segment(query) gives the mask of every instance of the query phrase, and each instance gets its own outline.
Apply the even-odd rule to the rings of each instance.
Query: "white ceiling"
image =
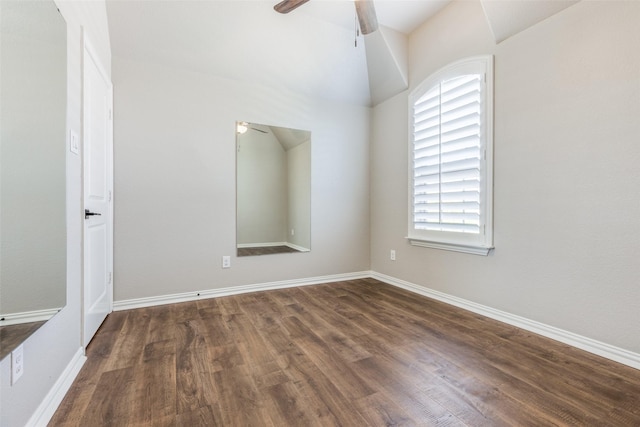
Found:
[[[155,0],[107,0],[107,8],[113,56],[155,62],[231,79],[285,89],[316,98],[322,98],[361,105],[370,105],[368,75],[363,36],[359,37],[355,47],[355,8],[351,0],[312,0],[291,13],[283,15],[274,11],[273,6],[278,0],[185,0],[177,1]],[[408,34],[451,0],[375,0],[379,24]]]
[[[379,23],[384,26],[406,34],[410,33],[445,6],[453,0],[375,0],[374,4]],[[314,0],[299,8],[296,12],[312,15],[350,30],[354,30],[355,12],[352,1],[346,0]]]
[[[162,64],[252,84],[264,85],[274,89],[292,91],[296,94],[366,106],[406,89],[404,63],[391,71],[402,77],[399,83],[386,81],[379,77],[390,73],[382,64],[391,55],[406,62],[401,53],[407,35],[453,0],[375,0],[378,22],[387,29],[356,38],[356,18],[353,0],[312,0],[286,15],[275,12],[272,7],[280,0],[106,0],[113,56]],[[578,0],[480,0],[497,43],[574,4]]]

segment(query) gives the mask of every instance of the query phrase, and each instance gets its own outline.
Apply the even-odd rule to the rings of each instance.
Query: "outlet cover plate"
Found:
[[[12,351],[11,356],[11,385],[14,385],[22,375],[24,371],[24,348],[22,344]]]
[[[222,268],[230,268],[231,266],[231,261],[230,256],[223,256],[222,259]]]

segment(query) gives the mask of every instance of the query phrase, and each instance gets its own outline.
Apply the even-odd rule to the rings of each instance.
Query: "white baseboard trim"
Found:
[[[7,326],[19,324],[35,322],[44,321],[48,320],[56,314],[62,309],[60,308],[56,308],[52,309],[48,309],[25,312],[5,314],[0,314],[0,326]]]
[[[118,301],[114,302],[114,311],[117,311],[168,304],[261,291],[319,284],[347,280],[352,280],[370,277],[400,288],[485,316],[558,341],[631,367],[640,370],[640,354],[636,353],[542,323],[447,294],[396,278],[372,271],[359,272],[306,278],[229,287],[184,293]]]
[[[27,423],[26,427],[38,427],[47,426],[78,374],[87,359],[85,355],[82,347],[80,347],[43,401],[38,407]]]
[[[636,369],[640,369],[640,354],[636,353],[567,331],[516,315],[453,296],[396,278],[372,271],[370,277],[400,288],[482,315],[520,328],[572,346]]]
[[[301,252],[309,252],[310,249],[288,242],[261,242],[259,243],[250,243],[238,244],[236,248],[242,248],[271,247],[286,246]]]
[[[286,246],[290,248],[294,249],[300,252],[310,252],[310,249],[291,243],[286,243]]]
[[[218,297],[227,296],[260,291],[280,289],[349,280],[371,277],[370,271],[331,275],[264,283],[229,287],[184,293],[116,301],[114,302],[113,307],[114,311],[118,311],[139,308],[197,300]]]
[[[261,247],[269,247],[282,246],[286,246],[287,242],[282,241],[284,242],[267,242],[247,243],[239,244],[238,243],[237,248],[242,248]]]

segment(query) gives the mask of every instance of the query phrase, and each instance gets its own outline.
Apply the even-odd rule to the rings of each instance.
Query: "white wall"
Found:
[[[640,251],[640,202],[638,197],[640,150],[640,2],[583,1],[495,46],[479,2],[454,2],[410,36],[410,90],[438,68],[464,56],[495,53],[495,251],[486,257],[409,246],[405,239],[407,223],[407,92],[399,95],[374,108],[371,165],[372,270],[419,285],[543,323],[637,353],[640,352],[640,286],[640,264],[636,259]],[[389,249],[397,250],[397,262],[389,261]]]
[[[10,358],[5,358],[0,365],[0,426],[24,426],[41,405],[43,401],[81,346],[81,234],[83,219],[81,215],[81,164],[79,156],[67,152],[67,304],[64,309],[50,320],[24,343],[24,374],[14,386],[10,386]],[[104,1],[100,0],[80,2],[57,0],[57,4],[68,24],[67,41],[67,58],[68,64],[67,93],[68,97],[67,116],[69,127],[81,136],[81,26],[85,28],[85,33],[90,37],[106,69],[110,70],[111,62],[107,20]]]
[[[114,284],[115,301],[285,280],[369,270],[369,191],[368,174],[369,108],[333,104],[259,86],[254,86],[174,68],[114,56],[113,69],[114,96],[115,194],[115,261]],[[239,120],[312,131],[312,251],[308,253],[236,258],[235,203],[235,124]],[[232,255],[232,268],[222,270],[220,260],[223,255]]]
[[[266,243],[281,243],[286,241],[288,196],[287,187],[287,154],[283,147],[272,132],[262,133],[250,129],[245,134],[237,135],[237,221],[238,225],[237,238],[237,243],[247,245]]]
[[[311,187],[311,172],[309,166],[311,163],[311,141],[309,140],[292,148],[287,151],[288,189],[288,216],[287,242],[302,248],[311,249],[311,234],[310,221],[308,220],[311,216],[311,195],[309,190]],[[291,236],[291,230],[295,231]]]
[[[372,270],[538,321],[639,353],[640,265],[632,257],[640,251],[640,204],[637,199],[640,122],[640,53],[639,2],[582,2],[496,46],[477,1],[455,2],[413,34],[410,40],[411,88],[438,68],[462,56],[494,52],[496,60],[495,169],[495,252],[485,257],[412,247],[405,241],[407,208],[407,92],[399,95],[374,108],[369,160],[369,109],[331,104],[171,68],[119,58],[114,59],[115,111],[115,301],[238,285],[374,269]],[[235,254],[235,166],[234,123],[237,119],[312,130],[312,252],[285,256],[233,258],[231,270],[220,270],[220,256]],[[25,343],[25,374],[15,386],[9,386],[9,358],[0,363],[2,426],[25,425],[80,347],[81,245],[81,158],[67,153],[68,268],[67,306]],[[68,108],[69,126],[81,134],[80,25],[84,25],[108,70],[111,64],[104,2],[58,2],[68,24]],[[369,264],[369,182],[371,186],[371,260]],[[398,261],[388,261],[389,249],[396,249]]]
[[[65,214],[66,72],[66,25],[54,2],[13,2],[3,1],[0,5],[3,30],[0,49],[2,70],[0,74],[2,103],[0,123],[1,158],[0,175],[0,227],[1,231],[0,254],[1,263],[0,276],[0,316],[63,307],[66,294],[66,218]]]

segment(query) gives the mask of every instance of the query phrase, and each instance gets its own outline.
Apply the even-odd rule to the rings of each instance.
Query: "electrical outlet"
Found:
[[[291,236],[294,236],[295,234],[295,229],[291,229]]]
[[[231,261],[230,256],[223,256],[222,259],[222,268],[230,268],[231,266]]]
[[[395,261],[396,259],[396,252],[395,250],[391,250],[390,253],[390,260]]]
[[[22,344],[12,351],[11,356],[11,385],[15,384],[22,375],[24,371],[24,349]]]

